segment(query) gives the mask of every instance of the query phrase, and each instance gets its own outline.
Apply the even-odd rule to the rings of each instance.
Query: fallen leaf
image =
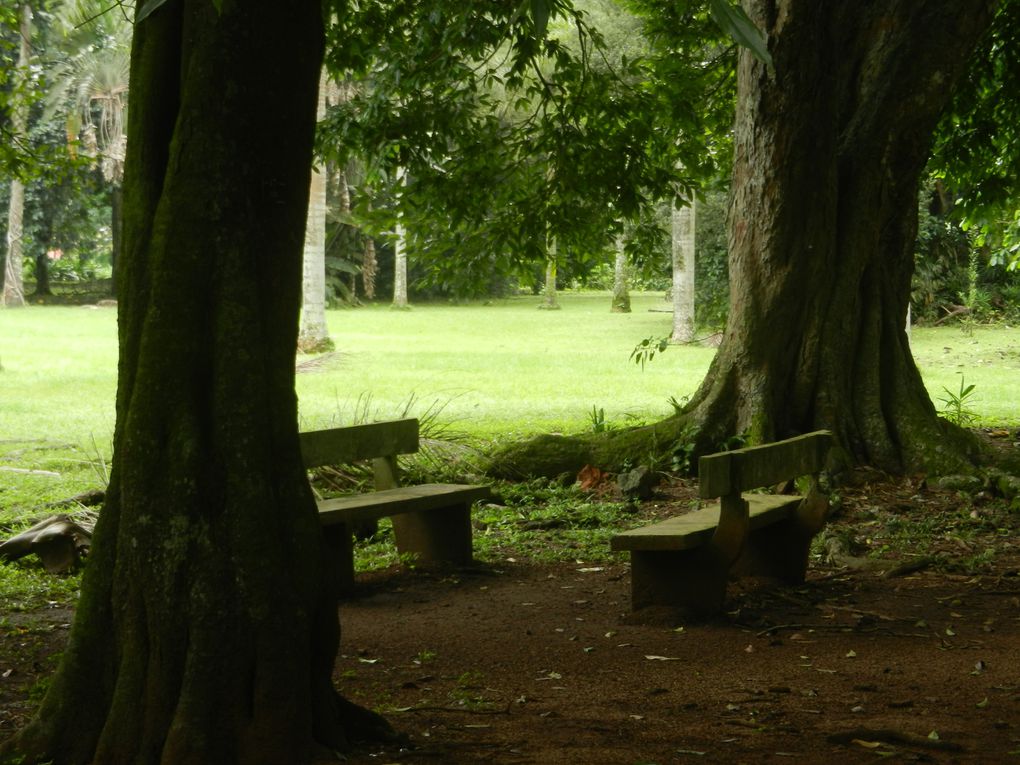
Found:
[[[648,660],[659,661],[679,661],[682,659],[675,657],[669,657],[654,655],[647,655],[644,657]]]
[[[855,651],[853,650],[849,650],[845,656],[848,658],[855,658],[857,655]]]
[[[989,705],[989,700],[986,696],[982,701],[977,703],[976,706],[978,708],[985,708]]]

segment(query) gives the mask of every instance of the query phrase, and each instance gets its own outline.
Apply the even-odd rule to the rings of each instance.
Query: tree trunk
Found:
[[[325,246],[327,201],[326,176],[322,169],[313,165],[309,191],[309,202],[305,233],[303,267],[301,325],[298,340],[298,349],[306,353],[319,353],[331,350],[335,347],[329,335],[325,311],[326,296],[325,263]],[[319,121],[325,118],[328,79],[326,71],[324,67],[320,75],[316,116]]]
[[[49,275],[49,257],[46,250],[40,249],[34,257],[34,273],[36,285],[33,295],[37,297],[51,296],[52,292]]]
[[[557,279],[557,258],[556,243],[555,239],[551,239],[548,243],[547,248],[546,269],[543,301],[539,306],[540,309],[549,310],[559,310],[560,306],[557,301],[557,291],[556,287]]]
[[[366,299],[371,300],[375,298],[375,283],[377,271],[377,263],[375,246],[374,241],[371,237],[366,237],[364,244],[362,270],[362,278],[363,288]]]
[[[299,450],[293,355],[298,333],[302,247],[315,121],[315,93],[323,47],[322,11],[318,3],[294,3],[285,12],[268,0],[218,6],[206,0],[165,3],[135,26],[118,326],[120,354],[113,464],[106,504],[99,518],[68,647],[35,719],[0,751],[68,765],[178,765],[299,763],[311,761],[315,744],[341,749],[352,735],[387,731],[383,722],[340,698],[330,682],[339,633],[334,583],[324,560],[322,536]]]
[[[21,307],[25,305],[23,278],[23,224],[25,193],[24,182],[19,178],[14,178],[11,182],[8,217],[7,242],[3,284],[3,306],[8,307]],[[21,38],[16,80],[21,81],[27,79],[30,54],[30,40],[32,12],[28,3],[24,3],[21,8],[20,37]],[[23,99],[16,97],[10,116],[10,132],[13,137],[22,139],[27,136],[28,108]]]
[[[819,3],[808,0],[749,0],[747,8],[766,36],[775,66],[774,73],[745,52],[740,57],[730,238],[731,301],[728,324],[721,349],[687,411],[700,424],[702,442],[718,443],[730,434],[745,432],[755,441],[768,441],[819,428],[831,429],[852,458],[891,471],[956,471],[969,468],[969,442],[937,416],[912,357],[904,329],[913,263],[919,178],[929,154],[933,131],[970,53],[989,24],[993,2],[986,0],[884,0],[866,3]]]
[[[715,452],[730,435],[743,432],[754,442],[766,442],[819,428],[832,429],[847,459],[896,472],[953,473],[972,470],[977,446],[967,433],[938,417],[911,355],[905,329],[917,225],[917,192],[936,124],[970,55],[990,22],[994,0],[875,0],[865,3],[839,3],[810,0],[745,0],[745,8],[765,35],[774,64],[772,71],[745,51],[740,53],[730,228],[730,311],[724,339],[705,379],[682,416],[593,445],[589,436],[569,446],[551,437],[495,455],[503,474],[533,465],[540,450],[562,457],[556,470],[572,469],[588,464],[611,468],[653,447],[658,454],[671,447]],[[697,429],[696,439],[683,427],[685,422]]]
[[[694,340],[695,332],[696,200],[693,196],[688,200],[684,200],[682,205],[673,207],[671,217],[672,289],[673,322],[671,338],[672,343],[688,343]]]
[[[409,309],[407,287],[407,267],[406,232],[402,222],[402,216],[399,212],[396,225],[394,243],[394,293],[392,307],[401,310]],[[398,196],[402,196],[401,191],[406,180],[403,168],[397,169]]]
[[[617,241],[616,252],[614,262],[614,285],[611,312],[631,313],[631,303],[628,288],[627,261],[623,238],[619,237]]]

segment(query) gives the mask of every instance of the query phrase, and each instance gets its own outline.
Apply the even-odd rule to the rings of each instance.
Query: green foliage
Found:
[[[728,244],[727,210],[728,192],[726,188],[719,189],[711,188],[706,191],[703,199],[699,199],[697,213],[695,295],[695,312],[697,324],[701,327],[725,327],[729,306]]]
[[[772,60],[764,39],[761,33],[739,5],[733,5],[725,0],[709,0],[712,17],[723,31],[739,44],[749,49],[754,56],[767,65],[772,66]]]
[[[594,404],[588,415],[591,431],[595,433],[603,433],[611,430],[611,425],[606,421],[604,408],[596,407]]]
[[[10,562],[0,561],[0,602],[6,603],[6,611],[28,611],[46,607],[48,603],[61,602],[75,601],[80,585],[80,573],[56,576],[45,571],[35,556],[28,557]]]
[[[457,284],[487,284],[493,272],[510,274],[543,259],[547,240],[555,238],[560,252],[583,260],[601,252],[625,219],[638,219],[655,200],[689,192],[698,178],[711,173],[719,152],[709,145],[717,124],[729,126],[732,57],[716,56],[703,42],[721,36],[705,10],[683,14],[684,25],[670,37],[671,48],[653,56],[630,58],[608,50],[586,16],[557,1],[523,14],[517,2],[488,4],[483,12],[472,6],[459,10],[437,0],[408,9],[404,4],[372,4],[345,15],[333,33],[339,42],[328,57],[334,71],[359,83],[355,97],[333,111],[320,135],[323,152],[342,161],[354,150],[369,161],[364,200],[389,197],[408,228],[410,260],[428,264],[427,280],[448,290]],[[391,230],[398,212],[393,205],[354,209],[361,225],[379,235]],[[408,170],[406,191],[398,198],[392,192],[398,167]],[[705,116],[724,112],[728,117],[709,124]]]
[[[496,489],[503,504],[490,504],[475,508],[474,517],[478,530],[475,535],[476,553],[481,560],[496,562],[526,558],[538,561],[573,561],[596,562],[610,560],[609,539],[615,531],[626,526],[630,515],[627,503],[598,500],[572,486],[544,480],[534,480],[522,483],[497,485]]]
[[[954,209],[955,198],[937,178],[920,193],[918,209],[918,234],[915,255],[915,269],[912,282],[911,302],[914,321],[942,321],[958,306],[966,307],[968,320],[978,322],[1005,320],[1012,322],[1020,318],[1020,306],[1015,299],[1020,293],[1020,272],[1011,272],[989,255],[988,248],[981,245],[973,229],[967,231]]]
[[[989,249],[993,262],[1017,267],[1020,250],[1020,142],[1020,48],[1020,2],[1000,2],[993,23],[980,48],[972,57],[963,82],[955,89],[953,102],[938,128],[931,164],[933,172],[957,195],[958,213],[967,227],[976,232],[976,245]]]
[[[944,395],[938,399],[943,403],[942,416],[957,425],[964,427],[972,425],[978,415],[973,408],[975,384],[966,385],[964,374],[960,373],[960,388],[955,392],[943,386]]]
[[[637,344],[631,352],[630,359],[641,366],[643,371],[646,363],[651,361],[657,353],[662,354],[670,345],[670,338],[668,335],[660,337],[646,337]]]

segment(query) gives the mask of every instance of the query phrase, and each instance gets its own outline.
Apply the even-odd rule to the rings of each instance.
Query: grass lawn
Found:
[[[538,298],[524,297],[481,305],[426,305],[401,313],[383,305],[329,312],[330,330],[339,350],[329,357],[301,357],[297,384],[302,428],[308,429],[370,418],[383,419],[441,409],[440,418],[457,429],[477,437],[502,437],[529,432],[581,430],[591,426],[592,409],[604,411],[605,422],[618,425],[657,418],[671,411],[670,397],[681,399],[695,391],[714,354],[713,348],[673,347],[642,368],[628,359],[632,348],[643,338],[668,334],[670,317],[660,294],[635,295],[633,314],[610,314],[608,294],[563,294],[561,311],[537,311]],[[116,381],[116,317],[113,308],[30,307],[0,312],[0,466],[45,473],[0,472],[0,517],[101,485],[113,430]],[[1020,329],[1000,327],[915,328],[912,342],[924,379],[937,402],[945,387],[958,391],[961,374],[976,387],[969,403],[982,425],[1020,423]]]

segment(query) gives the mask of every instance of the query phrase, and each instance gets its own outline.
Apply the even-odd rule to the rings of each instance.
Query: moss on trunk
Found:
[[[541,435],[527,441],[507,444],[493,454],[487,471],[492,477],[515,480],[530,476],[542,476],[551,478],[568,477],[571,481],[584,466],[591,465],[613,472],[620,472],[630,465],[644,465],[655,468],[668,468],[675,457],[682,459],[694,449],[693,432],[684,418],[672,417],[649,426],[570,436],[556,435]]]

